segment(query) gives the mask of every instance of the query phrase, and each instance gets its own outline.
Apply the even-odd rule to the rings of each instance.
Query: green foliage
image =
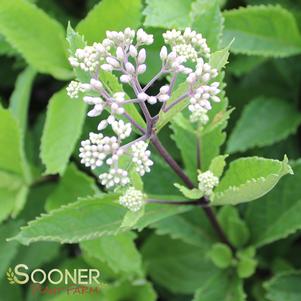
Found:
[[[217,243],[213,245],[208,254],[208,255],[212,261],[218,268],[223,269],[224,269],[230,266],[232,262],[232,252],[230,248],[226,245],[221,243]]]
[[[78,24],[77,29],[79,33],[83,34],[89,43],[97,41],[101,41],[105,36],[106,30],[114,30],[118,31],[122,30],[127,27],[137,28],[140,24],[141,18],[140,10],[141,10],[141,0],[118,0],[112,1],[108,0],[104,0],[97,4],[89,13],[85,19],[84,19]]]
[[[0,3],[1,7],[0,22],[0,33],[4,35],[5,39],[21,54],[30,65],[40,72],[50,74],[59,79],[67,79],[71,77],[71,72],[67,62],[66,50],[64,36],[64,30],[60,24],[34,5],[25,1],[20,0],[12,1],[8,1],[2,0]]]
[[[300,281],[301,279],[300,272],[288,272],[290,273],[285,273],[274,276],[272,279],[265,284],[265,287],[267,291],[267,298],[271,300],[278,301],[286,300],[291,301],[296,301],[301,298],[300,297],[301,292]]]
[[[65,90],[61,90],[61,91],[53,95],[48,106],[46,119],[41,144],[41,158],[46,167],[46,174],[53,174],[58,173],[63,174],[65,170],[70,157],[76,144],[77,140],[80,136],[83,124],[85,119],[86,107],[85,103],[73,100],[68,97]]]
[[[260,147],[273,144],[285,138],[289,135],[296,132],[297,129],[301,122],[301,116],[291,104],[287,101],[276,99],[257,98],[248,104],[245,108],[228,141],[227,147],[227,151],[231,153],[239,151],[245,151],[250,148],[255,147]]]
[[[295,20],[292,14],[288,11],[279,6],[248,6],[250,7],[236,9],[224,12],[225,24],[225,29],[223,39],[226,46],[234,37],[235,39],[231,49],[233,52],[251,55],[258,55],[274,57],[286,57],[292,55],[299,54],[301,51],[301,37]]]
[[[299,209],[301,205],[300,198],[301,200],[299,185],[301,177],[301,162],[299,161],[293,165],[294,173],[294,177],[287,177],[269,194],[254,203],[250,204],[246,213],[246,219],[251,231],[251,237],[252,243],[258,247],[286,237],[291,234],[300,229],[301,225],[299,215]]]
[[[157,283],[175,293],[187,294],[191,294],[214,274],[218,272],[218,269],[214,267],[206,257],[203,249],[193,245],[184,243],[179,240],[171,239],[167,236],[151,236],[146,242],[142,249],[142,253],[144,257],[147,271],[153,280]]]
[[[291,167],[289,166],[286,158],[282,161],[253,157],[249,157],[247,158],[242,158],[231,162],[229,169],[226,172],[220,183],[216,189],[213,197],[212,204],[217,205],[234,205],[239,203],[248,202],[261,197],[270,191],[275,186],[282,176],[293,173]]]

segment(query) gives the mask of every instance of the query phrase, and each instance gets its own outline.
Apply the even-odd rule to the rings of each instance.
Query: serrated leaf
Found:
[[[223,25],[223,17],[220,10],[220,0],[214,0],[210,1],[202,0],[197,0],[192,2],[191,9],[192,29],[193,29],[200,33],[206,38],[208,46],[213,50],[217,50],[219,45],[222,33]]]
[[[249,204],[245,217],[251,231],[251,242],[258,247],[262,246],[277,240],[284,238],[300,229],[301,229],[300,215],[301,201],[300,180],[301,182],[301,161],[299,161],[293,165],[294,171],[294,176],[290,177],[285,177],[272,192],[259,200]]]
[[[86,105],[83,101],[74,101],[68,97],[65,89],[64,89],[54,94],[50,100],[47,111],[46,121],[44,126],[41,144],[41,158],[46,167],[45,173],[50,174],[58,173],[63,174],[77,141],[80,136],[85,117]]]
[[[181,185],[177,183],[176,183],[173,185],[179,189],[179,190],[186,198],[194,200],[201,198],[203,195],[203,193],[199,190],[195,188],[193,189],[189,189],[185,186]]]
[[[287,101],[261,97],[252,101],[247,105],[245,107],[242,114],[235,127],[228,141],[227,150],[230,154],[238,151],[242,152],[254,147],[261,147],[273,144],[284,139],[288,136],[296,131],[301,122],[301,115],[294,106]]]
[[[277,184],[281,177],[287,174],[292,174],[292,170],[288,163],[286,156],[282,162],[281,161],[256,157],[245,157],[231,162],[229,168],[226,172],[220,183],[215,190],[212,199],[212,205],[233,205],[254,200],[261,197],[267,193]]]
[[[70,164],[67,168],[62,178],[53,191],[47,199],[45,208],[47,212],[58,208],[63,205],[76,201],[78,198],[92,196],[96,194],[98,190],[94,180],[88,176],[84,173],[78,170],[74,164]]]
[[[80,33],[84,35],[88,43],[96,42],[104,39],[106,30],[114,30],[118,31],[123,30],[127,27],[138,28],[141,22],[141,0],[104,0],[94,6],[90,11],[86,18],[81,21],[76,28]]]
[[[183,29],[190,25],[191,21],[189,15],[191,8],[192,0],[167,0],[163,2],[159,0],[146,0],[146,7],[143,12],[145,19],[144,24],[145,26],[167,28],[172,28]]]
[[[5,39],[23,56],[28,63],[38,71],[42,73],[50,74],[56,78],[61,79],[66,79],[70,78],[72,73],[67,61],[66,45],[64,39],[64,30],[62,26],[36,6],[26,1],[18,0],[12,1],[0,0],[1,9],[0,16],[0,33],[4,35]]]
[[[279,274],[273,277],[270,281],[266,282],[264,286],[267,292],[266,296],[269,300],[278,301],[288,300],[289,301],[299,301],[301,293],[301,285],[300,287],[301,279],[301,273],[298,271],[294,271],[292,272],[288,272]]]
[[[234,40],[231,40],[228,44],[228,45],[223,48],[212,53],[210,56],[209,62],[212,67],[218,69],[216,70],[220,70],[223,69],[228,62],[228,60],[230,53],[230,48]]]
[[[22,227],[20,232],[12,239],[26,245],[36,241],[58,241],[62,243],[73,243],[97,238],[106,235],[111,235],[118,232],[120,226],[123,218],[126,212],[126,209],[115,202],[117,195],[104,195],[98,197],[83,199],[52,211],[48,214],[43,214],[35,220],[30,222],[24,227]]]
[[[10,98],[10,110],[18,121],[18,122],[23,133],[26,131],[27,121],[28,108],[30,100],[31,92],[32,87],[34,79],[36,75],[36,71],[31,68],[32,67],[27,67],[18,77],[15,86],[14,90]]]
[[[109,266],[115,273],[121,273],[127,277],[136,276],[143,276],[142,265],[142,259],[139,252],[136,247],[134,240],[136,236],[132,232],[127,232],[112,236],[102,237],[95,240],[81,242],[80,246],[87,254],[93,257],[99,258],[101,261],[105,261]]]
[[[232,45],[231,48],[232,52],[253,55],[260,55],[270,57],[285,57],[298,54],[301,52],[301,39],[296,22],[293,15],[288,11],[279,6],[265,6],[250,6],[233,10],[228,10],[223,13],[225,20],[225,27],[223,39],[224,45],[228,44],[231,39],[236,38]]]
[[[203,249],[193,245],[187,244],[179,240],[172,239],[167,236],[155,236],[153,235],[146,241],[142,249],[143,258],[145,259],[146,268],[151,278],[157,283],[171,291],[171,292],[183,294],[191,294],[214,274],[219,270],[206,258]]]
[[[218,273],[211,275],[209,279],[202,284],[196,291],[194,296],[193,301],[221,301],[219,300],[228,301],[246,301],[246,295],[243,290],[243,282],[231,271],[219,271]]]

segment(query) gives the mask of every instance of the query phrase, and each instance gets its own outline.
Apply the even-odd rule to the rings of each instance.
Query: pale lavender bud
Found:
[[[116,51],[116,55],[119,60],[123,60],[124,58],[124,53],[122,48],[121,47],[117,47]]]
[[[144,64],[140,65],[139,65],[137,69],[137,73],[140,74],[144,73],[146,70],[146,65]]]
[[[116,68],[120,67],[120,63],[115,59],[111,57],[107,57],[106,59],[107,63],[111,65]]]
[[[112,71],[113,71],[113,66],[109,64],[102,64],[101,67],[104,71],[109,71],[107,72]]]
[[[146,51],[143,47],[139,52],[137,62],[138,60],[138,64],[143,64],[145,62],[146,58]]]
[[[147,100],[149,104],[156,104],[157,102],[157,98],[154,96],[150,96]]]
[[[124,75],[126,74],[120,76],[120,81],[124,83],[129,83],[131,80],[131,76],[129,75]]]
[[[134,45],[130,45],[129,52],[132,57],[136,57],[138,53],[136,47]]]
[[[167,49],[167,48],[168,47],[164,46],[161,48],[160,55],[161,60],[166,60],[168,54]]]
[[[128,61],[125,65],[126,71],[132,74],[135,73],[135,68],[133,64],[129,62]]]
[[[139,93],[137,96],[138,99],[142,101],[143,101],[147,100],[148,96],[146,93],[142,92],[143,93]]]

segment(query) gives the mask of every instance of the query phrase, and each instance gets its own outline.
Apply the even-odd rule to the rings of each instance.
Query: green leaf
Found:
[[[203,193],[199,190],[195,188],[193,189],[189,189],[186,187],[177,183],[176,183],[173,185],[179,189],[179,190],[186,198],[194,200],[201,198],[203,195]]]
[[[144,280],[135,283],[131,283],[123,281],[124,282],[118,282],[102,290],[104,298],[98,299],[101,301],[119,301],[123,300],[138,301],[156,301],[157,297],[152,285]]]
[[[211,54],[209,62],[212,67],[218,69],[216,70],[220,70],[225,67],[225,66],[228,62],[228,60],[230,53],[230,48],[234,40],[231,40],[227,46],[226,46],[222,49],[216,51]]]
[[[142,252],[146,268],[151,278],[158,284],[177,294],[191,294],[205,282],[209,278],[219,270],[206,258],[206,257],[203,249],[191,244],[187,244],[179,240],[172,239],[167,236],[157,236],[153,235],[146,241],[142,249]]]
[[[193,301],[221,301],[219,300],[228,301],[246,301],[246,296],[243,290],[243,282],[231,271],[220,271],[209,278],[201,285],[195,293]]]
[[[167,0],[163,1],[157,0],[146,0],[146,7],[143,12],[145,19],[144,24],[145,26],[166,28],[170,28],[183,29],[190,25],[191,21],[189,15],[191,8],[192,0]]]
[[[209,47],[214,50],[218,49],[218,48],[222,34],[223,26],[223,17],[220,10],[219,0],[205,1],[207,0],[197,0],[192,3],[191,15],[192,21],[192,28],[203,35],[206,39]]]
[[[23,144],[21,141],[21,135],[19,127],[17,122],[10,111],[3,109],[0,105],[0,121],[1,119],[0,128],[0,145],[3,146],[0,150],[0,170],[15,174],[24,178],[29,182],[30,178],[27,168],[25,159],[25,155],[23,149]]]
[[[301,193],[300,189],[301,173],[301,161],[299,161],[293,165],[294,171],[294,176],[290,177],[285,177],[272,192],[261,199],[250,204],[249,205],[245,217],[251,231],[251,241],[255,246],[259,247],[280,239],[284,238],[300,229],[301,229],[300,213],[301,207]]]
[[[27,226],[21,228],[20,233],[12,239],[26,245],[36,241],[58,241],[62,243],[73,243],[97,238],[106,235],[111,235],[118,232],[120,226],[126,210],[125,208],[114,202],[118,196],[114,195],[104,195],[98,197],[83,199],[52,211],[48,214],[44,214],[37,218],[36,220],[29,222]]]
[[[287,174],[292,174],[292,170],[288,163],[286,156],[282,162],[281,161],[256,157],[247,157],[245,158],[238,159],[230,163],[230,167],[226,172],[220,183],[215,190],[212,200],[212,205],[233,205],[254,200],[261,197],[267,193],[277,184],[281,177]]]
[[[99,3],[92,8],[86,18],[81,21],[76,28],[80,33],[84,35],[88,43],[104,40],[106,30],[112,30],[119,31],[123,30],[127,27],[138,28],[141,22],[141,0],[104,0]]]
[[[28,63],[38,71],[42,73],[50,74],[56,78],[61,79],[68,79],[72,75],[67,60],[67,56],[64,38],[64,30],[61,25],[51,18],[44,12],[33,4],[26,1],[18,0],[12,1],[0,0],[1,9],[0,18],[0,32],[6,39],[25,59]]]
[[[10,223],[2,224],[0,227],[0,255],[1,259],[0,272],[0,281],[3,276],[11,262],[14,257],[17,253],[19,245],[15,242],[7,242],[6,239],[16,234],[19,226],[20,226],[20,222],[12,221],[8,222]]]
[[[254,274],[256,269],[257,263],[257,261],[252,258],[247,257],[243,256],[244,257],[240,257],[240,258],[237,265],[237,272],[239,277],[243,279],[246,278],[248,278]]]
[[[227,268],[228,267],[232,264],[232,252],[230,248],[226,245],[221,243],[215,243],[212,247],[208,253],[208,255],[212,261],[218,268],[223,269]]]
[[[69,158],[71,155],[78,139],[79,139],[85,118],[86,104],[81,101],[74,101],[67,96],[65,89],[63,89],[51,97],[48,107],[46,119],[41,144],[41,158],[46,167],[45,173],[50,174],[58,173],[63,174],[66,168]]]
[[[27,124],[27,120],[28,108],[30,100],[31,95],[31,91],[33,83],[36,73],[31,67],[27,67],[19,76],[16,81],[15,88],[10,98],[10,109],[13,114],[18,121],[20,126],[23,133],[26,131]]]
[[[210,248],[212,244],[218,240],[207,217],[204,212],[201,208],[194,208],[194,209],[184,213],[168,217],[150,225],[150,227],[156,230],[156,234],[161,235],[168,235],[174,239],[179,239],[186,243],[195,245],[203,249],[207,252]]]
[[[275,301],[284,301],[282,300],[291,301],[300,301],[301,289],[300,283],[301,281],[301,273],[296,271],[294,272],[282,273],[275,276],[269,281],[264,284],[265,288],[267,292],[267,299]]]
[[[252,101],[247,105],[244,108],[243,112],[234,129],[228,141],[227,147],[227,151],[231,153],[239,151],[243,152],[250,148],[271,145],[288,137],[290,134],[295,133],[301,122],[301,115],[294,106],[287,101],[276,99],[272,99],[260,97]]]
[[[134,240],[136,236],[132,232],[127,232],[112,236],[102,237],[95,240],[81,242],[80,246],[87,254],[93,257],[99,258],[101,261],[105,261],[109,266],[115,273],[121,273],[127,277],[133,276],[134,275],[138,276],[142,276],[142,260],[140,255],[135,245]]]
[[[239,248],[243,246],[247,243],[250,238],[250,231],[245,221],[241,218],[240,217],[238,211],[235,207],[231,206],[223,206],[218,213],[218,219],[227,236],[229,240],[235,247]]]
[[[94,180],[88,176],[84,173],[78,170],[74,164],[70,164],[67,168],[62,178],[54,190],[47,199],[45,208],[47,212],[58,208],[63,205],[76,201],[78,198],[92,196],[97,193],[98,190]]]
[[[227,155],[220,155],[216,157],[211,161],[210,167],[209,165],[209,170],[217,177],[221,177],[222,173],[223,175],[224,168],[226,164],[225,159],[229,156]]]
[[[288,11],[279,6],[272,6],[250,6],[233,10],[225,11],[223,15],[225,19],[225,27],[223,39],[223,43],[224,45],[228,44],[231,39],[235,38],[233,45],[232,43],[231,50],[235,53],[239,53],[253,55],[260,55],[268,57],[285,57],[298,54],[301,52],[301,39],[296,22],[293,15]]]

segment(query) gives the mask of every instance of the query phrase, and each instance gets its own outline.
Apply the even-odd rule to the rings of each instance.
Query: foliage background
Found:
[[[0,95],[1,99],[0,118],[0,275],[1,300],[76,300],[83,297],[57,296],[32,296],[29,288],[8,284],[5,273],[9,267],[21,262],[26,263],[32,268],[75,267],[96,267],[102,271],[103,281],[108,284],[101,296],[91,296],[84,299],[114,301],[130,300],[135,301],[169,300],[176,301],[255,300],[266,301],[301,300],[300,252],[301,202],[300,130],[301,35],[301,1],[287,0],[264,1],[258,0],[164,0],[89,0],[85,1],[51,0],[0,0]],[[169,216],[146,227],[141,223],[135,226],[143,231],[136,233],[132,232],[80,242],[80,228],[91,219],[104,220],[111,211],[105,200],[99,205],[100,191],[94,176],[80,167],[77,155],[78,141],[95,127],[95,122],[85,118],[86,105],[67,98],[64,87],[73,76],[67,60],[66,28],[69,21],[90,42],[101,40],[106,30],[121,30],[127,26],[144,26],[157,37],[167,28],[184,28],[190,25],[205,35],[212,50],[223,48],[234,38],[229,61],[224,74],[229,107],[234,108],[227,126],[227,142],[224,143],[223,126],[204,142],[205,153],[211,141],[219,140],[217,153],[230,153],[229,162],[240,156],[260,156],[282,160],[285,153],[292,162],[295,175],[285,177],[273,191],[254,202],[225,210],[220,220],[235,225],[234,239],[247,231],[247,238],[240,247],[243,251],[249,247],[256,248],[256,256],[242,261],[248,267],[257,266],[253,276],[243,281],[230,269],[217,269],[208,258],[208,252],[216,238],[201,210],[185,212],[182,208],[168,209],[162,213],[162,217]],[[35,242],[26,247],[15,241],[6,242],[6,238],[16,235],[20,227],[41,214],[72,202],[79,215],[66,211],[62,216],[71,220],[68,226],[51,215],[40,223],[40,240],[55,240],[49,235],[57,231],[60,242]],[[171,183],[179,181],[158,156],[153,156],[156,164],[152,173],[145,178],[145,190],[156,194],[173,195],[178,193]],[[161,132],[160,137],[175,159],[189,170],[191,160],[187,145],[185,130],[175,123]],[[149,49],[149,74],[157,70],[159,62],[156,56],[161,45],[157,43]],[[32,241],[30,231],[18,236],[18,240],[26,244]],[[86,212],[85,202],[74,203],[81,197],[90,205]],[[91,222],[90,239],[96,226]]]

